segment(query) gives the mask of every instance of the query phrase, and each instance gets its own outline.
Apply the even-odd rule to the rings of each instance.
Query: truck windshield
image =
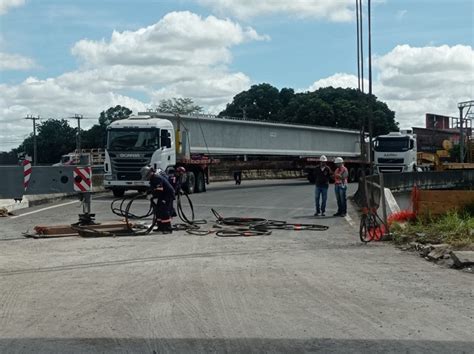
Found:
[[[107,146],[109,150],[129,150],[154,151],[160,147],[159,140],[159,129],[111,129],[108,133],[108,142]]]
[[[374,150],[380,152],[404,152],[409,150],[410,146],[408,138],[377,138],[374,145]]]

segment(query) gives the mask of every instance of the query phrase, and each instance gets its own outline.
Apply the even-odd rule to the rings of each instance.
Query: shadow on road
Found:
[[[123,353],[127,352],[146,353],[160,353],[167,352],[190,353],[230,352],[235,353],[253,353],[274,352],[297,353],[310,352],[333,353],[385,353],[389,352],[418,353],[464,353],[471,352],[474,342],[419,340],[380,340],[313,338],[305,339],[243,338],[217,338],[213,339],[191,338],[57,338],[5,338],[0,340],[0,352],[63,353],[98,353]]]

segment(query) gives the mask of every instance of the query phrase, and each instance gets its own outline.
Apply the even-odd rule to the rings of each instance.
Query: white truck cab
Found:
[[[409,131],[402,131],[400,132],[390,132],[389,134],[376,137],[374,144],[374,157],[375,169],[377,173],[404,172],[416,172],[417,154],[416,135]]]
[[[147,188],[149,182],[142,180],[140,171],[143,166],[149,165],[156,169],[160,168],[164,170],[176,164],[175,136],[173,125],[169,120],[142,116],[131,116],[131,117],[111,123],[107,129],[107,142],[104,167],[104,187],[113,191],[114,195],[118,197],[123,196],[125,190],[143,190]]]

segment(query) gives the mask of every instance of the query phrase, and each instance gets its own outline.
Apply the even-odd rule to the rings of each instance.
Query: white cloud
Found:
[[[113,32],[110,41],[100,41],[82,40],[75,44],[71,52],[82,59],[88,65],[130,65],[147,66],[156,65],[171,66],[194,65],[215,65],[221,63],[228,63],[231,59],[230,47],[251,40],[264,40],[266,36],[260,36],[253,28],[243,28],[238,24],[228,19],[224,20],[211,16],[204,19],[196,14],[189,12],[173,12],[164,16],[158,23],[135,31]]]
[[[247,19],[258,16],[262,16],[276,14],[280,13],[292,15],[301,18],[307,18],[326,19],[338,22],[350,21],[353,17],[354,1],[350,0],[257,0],[197,0],[201,4],[211,8],[218,13],[226,15],[229,14],[241,19]]]
[[[25,70],[33,68],[36,65],[33,59],[16,54],[11,54],[3,52],[0,52],[0,71],[5,70]]]
[[[357,76],[349,74],[343,73],[337,73],[332,76],[315,81],[308,89],[303,91],[312,91],[316,90],[320,88],[331,86],[335,87],[350,88],[358,88],[358,80]]]
[[[375,58],[374,65],[378,73],[373,90],[374,94],[387,103],[391,109],[396,112],[396,117],[402,128],[424,125],[424,115],[429,112],[457,116],[457,102],[474,99],[474,52],[472,47],[460,45],[454,46],[424,47],[418,48],[401,44],[385,55]],[[353,75],[340,73],[317,81],[310,86],[310,90],[328,86],[357,88],[357,77]]]
[[[18,7],[24,5],[25,1],[26,0],[1,0],[0,3],[0,15],[2,15],[8,12],[9,9],[13,7]]]
[[[27,114],[39,115],[43,117],[65,117],[77,113],[87,116],[97,117],[100,111],[117,104],[125,105],[135,112],[156,106],[161,99],[172,97],[190,97],[207,110],[217,113],[234,95],[250,86],[251,80],[245,73],[231,71],[228,66],[232,59],[231,48],[247,41],[266,40],[266,36],[259,35],[255,30],[249,27],[245,28],[228,19],[219,19],[213,16],[204,18],[189,12],[171,12],[153,25],[133,31],[113,32],[110,39],[95,40],[85,39],[78,42],[71,49],[72,54],[80,59],[81,64],[78,69],[58,76],[42,80],[31,77],[17,85],[0,85],[0,119],[9,120],[18,119],[17,123],[4,127],[2,134],[18,136],[22,132],[31,130],[30,124],[21,119]],[[132,97],[148,97],[141,101]]]

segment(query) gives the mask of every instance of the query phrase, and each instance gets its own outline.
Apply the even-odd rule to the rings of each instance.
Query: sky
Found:
[[[118,104],[127,106],[135,112],[155,108],[163,98],[190,97],[208,112],[217,114],[238,93],[255,84],[266,82],[279,88],[290,87],[302,92],[327,86],[357,87],[355,0],[114,0],[0,0],[0,152],[18,146],[32,130],[31,121],[22,119],[28,115],[50,118],[63,118],[81,114],[90,119],[84,120],[82,126],[86,128],[95,123],[100,112]],[[373,93],[395,111],[401,128],[423,125],[426,112],[457,116],[457,102],[474,99],[474,0],[372,0]]]

